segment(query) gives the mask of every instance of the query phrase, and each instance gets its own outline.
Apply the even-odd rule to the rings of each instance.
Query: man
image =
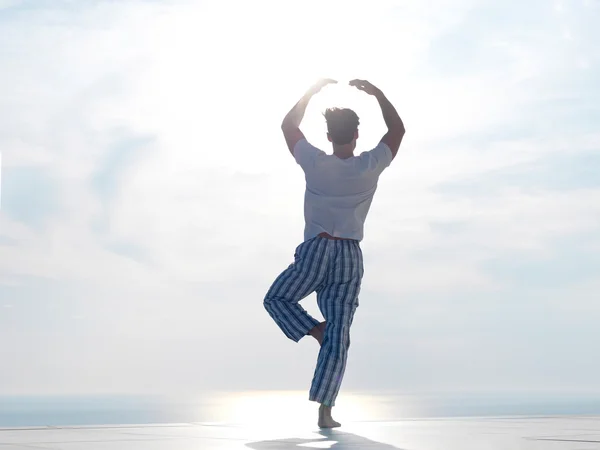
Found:
[[[296,342],[308,335],[313,336],[321,346],[309,396],[310,400],[320,403],[318,425],[322,428],[333,428],[341,425],[332,418],[331,411],[340,388],[345,369],[350,339],[350,328],[357,305],[363,272],[362,252],[359,244],[363,237],[363,227],[381,173],[391,162],[397,153],[405,132],[403,123],[395,109],[380,90],[367,81],[354,79],[349,84],[376,98],[381,108],[388,131],[374,149],[355,156],[359,119],[355,112],[349,109],[329,108],[325,114],[328,131],[327,136],[333,147],[333,154],[329,155],[308,143],[299,127],[310,99],[325,86],[337,81],[325,79],[313,85],[284,118],[282,128],[289,150],[305,173],[306,185],[304,210],[305,220],[304,242],[296,248],[293,263],[277,278],[264,299],[265,308],[286,336]],[[320,323],[306,312],[298,302],[316,291],[318,306],[326,321]]]

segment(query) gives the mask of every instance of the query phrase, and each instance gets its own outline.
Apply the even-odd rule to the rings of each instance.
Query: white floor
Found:
[[[484,450],[489,449],[600,450],[600,417],[572,417],[538,418],[520,418],[419,420],[394,422],[352,423],[341,429],[329,432],[321,432],[317,430],[283,429],[271,429],[267,426],[261,427],[230,426],[218,424],[126,425],[121,426],[0,429],[0,450],[48,449],[65,450],[181,450],[213,449],[218,450],[240,449],[251,450],[299,450],[309,448],[329,448],[337,450],[389,450],[394,449],[413,450]]]

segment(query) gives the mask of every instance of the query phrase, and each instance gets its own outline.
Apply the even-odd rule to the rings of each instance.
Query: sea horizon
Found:
[[[296,421],[312,420],[315,405],[307,400],[305,391],[256,391],[223,392],[211,391],[185,396],[136,394],[66,395],[0,395],[0,428],[75,426],[96,426],[183,423],[238,424],[253,424],[265,421],[283,421],[292,419]],[[600,415],[600,393],[594,392],[563,393],[521,392],[476,392],[420,394],[389,391],[353,391],[341,394],[336,409],[340,418],[347,422],[388,421],[476,417],[563,416]]]

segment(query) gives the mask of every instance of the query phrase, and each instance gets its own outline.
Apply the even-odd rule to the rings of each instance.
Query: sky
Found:
[[[599,0],[550,1],[401,0],[276,2],[153,0],[93,1],[0,0],[0,140],[1,162],[0,253],[0,395],[39,395],[200,392],[209,390],[308,389],[318,349],[311,339],[295,344],[285,338],[266,313],[261,302],[273,279],[289,265],[303,234],[303,174],[287,150],[279,125],[284,115],[319,76],[341,80],[312,100],[302,127],[310,142],[330,152],[321,113],[326,106],[352,106],[361,117],[359,152],[373,148],[386,130],[375,100],[345,85],[352,78],[368,79],[383,90],[402,116],[408,130],[396,160],[383,174],[364,231],[365,274],[343,389],[412,392],[502,391],[599,392],[600,286],[600,43]],[[302,304],[319,318],[314,296]]]

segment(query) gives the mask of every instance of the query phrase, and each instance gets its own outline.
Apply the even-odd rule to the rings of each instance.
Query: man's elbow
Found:
[[[289,121],[285,120],[284,120],[281,125],[281,127],[282,131],[287,132],[285,131],[290,131],[294,130],[298,128],[297,125]]]
[[[281,129],[285,136],[292,135],[290,136],[296,135],[300,133],[300,129],[299,128],[296,124],[283,122],[285,123],[282,123],[281,128]]]
[[[401,140],[404,136],[406,132],[406,130],[403,124],[399,124],[399,125],[389,129],[389,135],[395,139],[396,140]]]
[[[400,119],[399,121],[395,121],[391,123],[387,124],[388,132],[389,133],[395,135],[402,135],[406,132],[404,124]]]
[[[399,119],[396,124],[395,128],[397,129],[399,134],[405,134],[406,130],[403,121],[400,119]]]

